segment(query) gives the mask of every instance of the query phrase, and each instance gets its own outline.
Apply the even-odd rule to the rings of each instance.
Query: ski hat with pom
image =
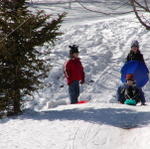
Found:
[[[137,40],[133,40],[131,44],[131,48],[134,47],[140,48],[139,47],[139,42]]]
[[[72,45],[69,46],[70,50],[70,54],[77,53],[79,53],[78,47],[79,46],[75,45],[70,46]]]

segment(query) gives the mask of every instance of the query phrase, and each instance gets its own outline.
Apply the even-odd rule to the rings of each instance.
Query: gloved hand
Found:
[[[80,84],[82,84],[86,81],[82,80],[81,79]]]

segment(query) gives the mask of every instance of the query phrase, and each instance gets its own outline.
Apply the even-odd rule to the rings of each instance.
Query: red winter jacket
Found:
[[[65,77],[67,78],[67,84],[70,85],[74,80],[78,80],[84,82],[84,76],[85,78],[84,71],[83,67],[79,58],[73,58],[69,60],[68,60],[65,65],[64,68]]]

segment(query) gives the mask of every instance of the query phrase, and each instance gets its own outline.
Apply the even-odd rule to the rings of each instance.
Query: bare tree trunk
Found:
[[[14,94],[13,97],[14,98],[13,101],[13,110],[14,114],[19,114],[21,111],[21,103],[20,99],[21,101],[20,97],[21,99],[20,94],[20,90],[18,89],[16,90],[15,90],[13,94]]]

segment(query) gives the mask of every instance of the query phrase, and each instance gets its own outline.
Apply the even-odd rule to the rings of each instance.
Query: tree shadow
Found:
[[[29,113],[18,117],[20,119],[24,119],[43,120],[47,120],[51,121],[58,120],[62,121],[65,120],[72,120],[70,121],[77,120],[82,120],[87,122],[96,123],[100,125],[102,125],[103,124],[121,128],[128,129],[140,127],[143,127],[150,124],[150,112],[141,112],[129,109],[123,108],[107,108],[95,109],[91,108],[83,109],[73,108],[75,109],[59,110],[54,110],[42,112],[37,112],[33,111]]]

